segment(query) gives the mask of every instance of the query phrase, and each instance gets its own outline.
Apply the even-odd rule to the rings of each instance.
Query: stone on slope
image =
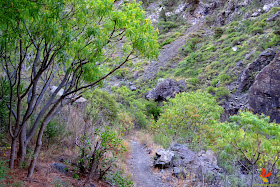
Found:
[[[280,53],[278,53],[274,60],[268,65],[260,71],[256,77],[255,81],[249,91],[249,103],[250,107],[254,110],[255,113],[259,113],[259,114],[263,113],[269,116],[270,116],[271,120],[276,120],[277,124],[278,123],[280,122]]]
[[[173,165],[174,153],[171,151],[170,151],[163,149],[158,149],[156,153],[156,155],[154,159],[154,167],[160,168],[162,169],[171,167]]]
[[[267,50],[261,53],[258,58],[245,69],[242,74],[240,78],[240,82],[238,91],[243,92],[249,89],[253,83],[254,82],[256,73],[260,71],[261,70],[272,61],[276,53],[275,52],[273,49],[267,49]]]
[[[163,101],[170,97],[174,97],[176,93],[178,93],[184,91],[185,84],[184,81],[177,81],[170,79],[166,79],[158,83],[156,87],[148,92],[146,95],[146,99],[152,99],[156,101]]]

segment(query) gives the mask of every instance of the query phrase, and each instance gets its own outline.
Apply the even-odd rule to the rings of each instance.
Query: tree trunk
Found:
[[[21,165],[24,161],[26,154],[27,145],[26,142],[26,125],[22,130],[19,137],[19,149],[17,155],[20,163]]]
[[[15,158],[16,154],[16,138],[12,138],[11,150],[10,157],[9,168],[12,169],[13,169],[14,165]]]
[[[48,123],[44,122],[43,122],[40,129],[37,139],[36,146],[34,152],[33,158],[29,167],[28,174],[28,178],[31,178],[33,174],[35,166],[36,166],[37,159],[39,155],[40,150],[42,145],[42,139],[43,133],[45,128]]]
[[[252,167],[252,171],[251,180],[251,185],[249,186],[253,187],[254,185],[253,186],[254,180],[254,175],[255,169],[255,165],[253,163]]]

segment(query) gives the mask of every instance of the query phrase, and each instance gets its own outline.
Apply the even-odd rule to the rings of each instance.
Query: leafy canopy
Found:
[[[114,6],[114,0],[39,0],[35,1],[23,0],[14,0],[10,1],[1,1],[0,4],[0,38],[1,52],[3,53],[4,47],[6,52],[15,50],[18,46],[19,39],[21,39],[23,47],[28,47],[28,52],[36,51],[38,46],[49,45],[40,55],[44,56],[51,48],[55,53],[55,59],[56,63],[66,63],[71,70],[70,64],[74,60],[84,60],[88,62],[83,68],[83,78],[87,81],[94,81],[101,77],[104,73],[105,68],[101,66],[97,67],[97,65],[103,62],[107,59],[108,51],[113,44],[124,38],[126,42],[121,48],[124,56],[132,51],[136,52],[140,55],[150,58],[155,58],[158,54],[157,34],[154,30],[149,20],[145,18],[145,13],[140,4],[135,1],[131,3],[126,3],[122,6],[118,7]],[[122,59],[115,58],[113,63],[116,63]],[[7,55],[8,58],[13,58],[13,55]]]

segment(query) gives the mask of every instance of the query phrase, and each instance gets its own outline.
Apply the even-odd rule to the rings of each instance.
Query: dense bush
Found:
[[[46,130],[44,132],[44,139],[45,137],[49,145],[56,144],[62,140],[65,136],[67,134],[66,129],[66,124],[64,123],[60,123],[59,120],[55,119],[51,120],[53,121],[50,121],[46,128]]]
[[[80,156],[78,162],[78,168],[80,173],[87,174],[91,176],[95,175],[102,179],[113,170],[117,167],[116,163],[118,156],[122,154],[126,150],[122,143],[122,139],[113,131],[107,128],[103,131],[96,129],[94,134],[96,140],[94,143],[90,141],[91,137],[86,133],[80,140],[77,144],[80,149]]]
[[[199,92],[192,92],[188,93],[184,93],[178,94],[175,98],[168,100],[163,108],[163,112],[159,118],[158,121],[151,124],[150,129],[155,135],[155,141],[161,144],[165,147],[168,147],[172,141],[183,143],[188,143],[193,149],[201,148],[212,141],[212,131],[214,130],[209,127],[213,124],[218,123],[220,115],[223,111],[216,101],[210,94]]]
[[[221,37],[223,35],[224,31],[222,28],[216,28],[214,31],[214,38],[216,38],[216,39]]]
[[[218,151],[222,148],[220,158],[224,160],[224,165],[226,169],[230,170],[230,166],[234,163],[242,163],[242,167],[246,167],[247,173],[251,173],[252,178],[251,185],[256,179],[256,173],[261,173],[261,168],[265,168],[267,171],[271,171],[272,175],[269,179],[270,184],[277,182],[279,182],[279,176],[277,179],[277,174],[280,170],[280,128],[279,124],[273,123],[269,123],[269,118],[263,115],[255,115],[249,112],[241,112],[241,114],[230,117],[229,123],[220,124],[215,127],[215,132],[218,139],[217,143],[215,146]]]
[[[117,117],[119,108],[118,109],[118,104],[113,96],[108,93],[108,92],[97,89],[87,94],[86,98],[88,99],[89,103],[88,107],[87,108],[87,117],[88,119],[92,118],[94,120],[92,121],[94,124],[103,125],[108,125],[112,123]]]

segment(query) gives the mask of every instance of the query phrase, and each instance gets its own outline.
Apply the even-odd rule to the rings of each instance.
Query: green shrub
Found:
[[[214,31],[214,38],[218,39],[219,38],[223,35],[224,31],[222,28],[216,28]]]
[[[96,142],[90,142],[91,137],[87,133],[82,137],[78,143],[80,150],[80,155],[78,159],[78,168],[80,173],[85,174],[94,175],[99,177],[99,179],[103,179],[110,171],[117,167],[116,165],[116,161],[119,155],[120,155],[126,150],[122,143],[122,139],[113,131],[108,127],[103,131],[99,130],[98,127],[95,131]]]
[[[54,119],[51,121],[50,121],[46,128],[44,132],[44,136],[46,139],[48,143],[48,145],[52,144],[56,144],[56,143],[61,141],[65,136],[66,132],[66,125],[67,124],[63,123],[62,124],[58,122],[60,120]]]
[[[9,169],[8,168],[6,164],[6,162],[1,159],[0,160],[0,185],[1,187],[1,183],[8,177],[7,173]]]
[[[193,78],[186,80],[193,85],[197,85],[200,84],[200,80],[197,78]]]
[[[148,116],[152,115],[155,121],[157,121],[161,113],[162,112],[160,107],[159,107],[157,102],[151,101],[149,101],[146,105],[147,116]]]
[[[112,123],[117,117],[118,111],[119,110],[118,105],[114,97],[107,92],[99,89],[95,89],[95,90],[86,94],[85,96],[87,99],[89,104],[87,108],[87,117],[88,119],[93,118],[93,123],[99,122],[99,125],[108,125]]]
[[[280,148],[280,126],[275,123],[269,123],[269,118],[263,115],[255,115],[249,112],[241,112],[241,114],[230,117],[229,123],[220,124],[216,126],[216,137],[218,137],[217,145],[216,143],[215,147],[222,152],[220,154],[221,159],[228,160],[228,163],[233,163],[241,160],[245,160],[247,164],[247,168],[251,168],[249,172],[255,176],[254,181],[258,178],[259,174],[255,175],[256,168],[260,174],[261,172],[261,168],[264,168],[268,171],[272,171],[272,175],[274,175],[276,171],[280,169],[280,154],[279,156]],[[280,178],[276,176],[269,177],[269,184],[278,183]],[[274,178],[274,181],[271,180]]]
[[[263,34],[263,28],[259,27],[256,27],[252,29],[251,32],[252,35],[261,34]]]
[[[208,131],[210,125],[219,121],[221,112],[223,111],[214,98],[210,94],[198,92],[191,92],[187,93],[182,93],[178,94],[175,98],[168,100],[163,108],[164,110],[157,122],[152,123],[150,127],[151,132],[155,133],[155,141],[161,144],[166,147],[173,141],[181,143],[187,143],[194,149],[202,148],[204,143],[206,144],[210,143],[212,139],[211,135],[212,133]]]

